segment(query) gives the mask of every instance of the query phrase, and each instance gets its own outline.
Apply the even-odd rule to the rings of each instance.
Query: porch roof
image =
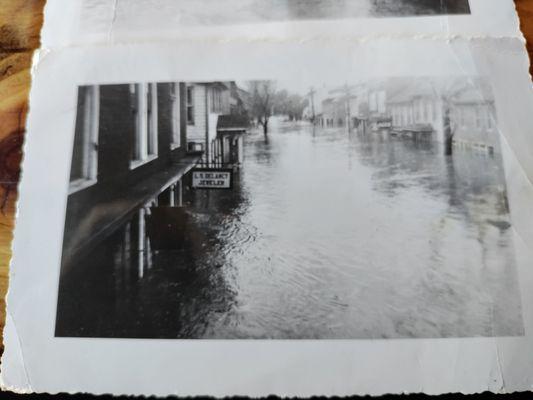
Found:
[[[249,126],[249,119],[245,116],[228,114],[226,115],[219,115],[217,122],[217,132],[229,132],[246,131]]]
[[[486,88],[482,86],[478,87],[471,87],[460,92],[453,97],[452,98],[452,102],[457,105],[470,104],[476,104],[491,103],[493,102],[492,93],[490,92],[490,88]]]
[[[179,162],[172,163],[169,167],[162,171],[157,172],[142,180],[132,187],[128,194],[120,196],[94,204],[77,226],[65,239],[63,253],[63,265],[69,265],[78,256],[90,251],[113,233],[131,218],[138,209],[165,190],[193,168],[200,159],[201,155],[184,156]]]

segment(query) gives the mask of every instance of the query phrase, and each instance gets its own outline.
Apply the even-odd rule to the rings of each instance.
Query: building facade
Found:
[[[454,136],[453,140],[455,145],[463,147],[475,148],[481,150],[491,153],[500,151],[500,146],[496,120],[496,110],[494,101],[488,89],[482,87],[480,88],[469,88],[461,91],[451,98],[451,108],[450,113],[453,126]]]
[[[334,97],[328,97],[321,102],[321,113],[317,116],[319,125],[325,127],[334,127],[343,126],[345,122],[346,114],[346,104],[342,99]]]
[[[442,98],[438,91],[429,82],[419,82],[403,89],[387,99],[387,104],[388,112],[392,120],[392,129],[393,133],[415,135],[440,142],[444,142],[444,103]]]
[[[64,234],[63,255],[63,266],[67,267],[79,256],[89,251],[142,211],[143,207],[164,192],[174,191],[184,175],[195,166],[199,158],[199,154],[191,154],[187,152],[186,97],[186,84],[178,82],[163,83],[144,83],[79,87],[77,110]],[[137,230],[140,222],[136,220]]]
[[[243,138],[247,128],[247,120],[244,103],[239,96],[231,96],[240,90],[231,83],[148,82],[144,83],[82,86],[78,88],[77,113],[73,138],[69,187],[64,228],[58,306],[58,314],[77,315],[76,309],[83,306],[67,295],[83,284],[83,271],[89,268],[112,268],[117,284],[126,284],[142,277],[161,254],[160,250],[182,251],[190,237],[200,234],[191,223],[188,208],[183,199],[185,194],[192,195],[190,172],[195,166],[214,167],[242,164]],[[69,321],[57,320],[56,335],[68,334]]]
[[[241,97],[246,93],[233,82],[210,82],[208,83],[186,83],[186,92],[187,138],[189,150],[203,151],[202,164],[207,165],[220,165],[224,164],[223,150],[223,140],[218,129],[219,119],[223,116],[237,116],[241,118],[231,120],[238,120],[242,125],[234,127],[236,131],[246,132],[248,126],[244,101]],[[242,152],[242,142],[239,147]],[[243,159],[241,154],[237,159]],[[243,141],[242,136],[239,140]]]
[[[485,150],[491,153],[499,151],[499,137],[496,125],[496,112],[491,91],[487,84],[481,81],[468,83],[464,81],[446,86],[428,80],[411,85],[387,100],[388,110],[393,120],[393,132],[404,134],[416,134],[433,139],[440,143],[446,143],[446,125],[449,124],[452,144]]]
[[[330,91],[330,96],[323,100],[321,104],[321,113],[318,119],[319,125],[326,127],[346,127],[352,129],[358,129],[362,132],[369,130],[378,130],[382,128],[384,120],[386,123],[390,118],[387,112],[386,91],[382,85],[377,85],[370,82],[353,86],[345,86]]]
[[[435,141],[439,143],[446,143],[452,140],[453,145],[484,150],[491,153],[499,151],[499,137],[496,125],[496,115],[493,97],[489,85],[481,79],[441,79],[435,78],[419,79],[398,77],[388,79],[384,81],[370,80],[362,84],[349,87],[339,88],[329,92],[329,96],[321,101],[316,120],[318,125],[324,127],[348,127],[348,118],[351,129],[357,129],[361,132],[383,132],[420,139]],[[449,125],[449,133],[445,132]]]

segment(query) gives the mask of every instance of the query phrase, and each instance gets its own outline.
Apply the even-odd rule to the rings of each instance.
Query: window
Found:
[[[414,104],[414,121],[415,123],[419,122],[420,118],[420,106],[421,102],[419,101],[415,101]]]
[[[171,148],[173,149],[177,148],[181,146],[181,142],[180,109],[180,104],[179,83],[172,83],[171,88],[171,124],[172,124],[171,129],[172,129]]]
[[[157,85],[153,83],[144,83],[142,84],[134,84],[130,86],[130,91],[133,98],[133,113],[135,121],[134,136],[130,167],[134,168],[157,157]]]
[[[493,127],[493,115],[492,111],[490,107],[487,107],[486,109],[487,121],[486,119],[488,129],[492,129]]]
[[[369,97],[369,108],[371,112],[376,111],[378,110],[377,97],[376,93],[374,92],[372,92]]]
[[[385,91],[379,91],[377,95],[377,111],[380,113],[385,113],[386,111],[386,95]]]
[[[147,96],[147,116],[146,127],[148,136],[147,145],[148,147],[147,152],[149,156],[157,154],[157,89],[156,84],[146,84]]]
[[[76,128],[74,138],[70,178],[70,191],[71,193],[86,187],[95,183],[97,178],[97,159],[98,153],[97,148],[99,124],[99,86],[81,86],[78,91],[78,102]]]
[[[187,119],[187,123],[190,125],[194,125],[195,121],[194,114],[194,87],[192,86],[188,86],[187,89]]]
[[[219,113],[222,112],[222,91],[218,88],[211,88],[211,111],[215,113]]]
[[[482,128],[483,122],[481,106],[476,106],[475,109],[475,124],[476,128]]]

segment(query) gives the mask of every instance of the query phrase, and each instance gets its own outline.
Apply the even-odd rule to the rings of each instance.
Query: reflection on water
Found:
[[[245,147],[245,161],[233,191],[192,191],[184,188],[183,203],[188,216],[185,241],[180,249],[155,252],[140,278],[132,260],[121,256],[123,236],[121,232],[102,249],[62,279],[58,312],[57,335],[74,336],[185,338],[372,338],[518,335],[523,333],[517,277],[501,159],[457,150],[452,157],[445,157],[436,145],[378,136],[366,137],[341,130],[314,130],[308,126],[283,125],[273,129],[267,142],[261,133],[248,136]]]

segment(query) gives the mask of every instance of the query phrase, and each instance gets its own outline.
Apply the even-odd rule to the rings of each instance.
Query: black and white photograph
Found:
[[[64,234],[55,329],[55,337],[82,337],[179,339],[370,339],[520,336],[524,334],[516,262],[495,103],[489,80],[475,76],[425,77],[394,76],[350,81],[338,86],[318,81],[295,85],[281,80],[181,81],[83,85],[78,90]]]
[[[21,131],[27,114],[17,199],[5,318],[0,388],[21,393],[88,393],[96,395],[155,396],[266,397],[363,396],[530,391],[533,386],[533,268],[533,134],[533,96],[527,49],[514,0],[46,0],[39,51],[22,57],[32,68],[8,73],[5,80],[22,99],[22,75],[32,82],[28,102],[12,120]]]
[[[223,0],[134,0],[111,2],[107,0],[84,0],[83,5],[83,24],[89,29],[95,29],[95,24],[101,24],[107,14],[113,21],[113,29],[118,32],[134,28],[142,30],[169,28],[181,25],[192,26],[199,25],[203,26],[259,23],[285,21],[330,20],[361,18],[404,17],[450,15],[467,15],[471,12],[468,0]]]

